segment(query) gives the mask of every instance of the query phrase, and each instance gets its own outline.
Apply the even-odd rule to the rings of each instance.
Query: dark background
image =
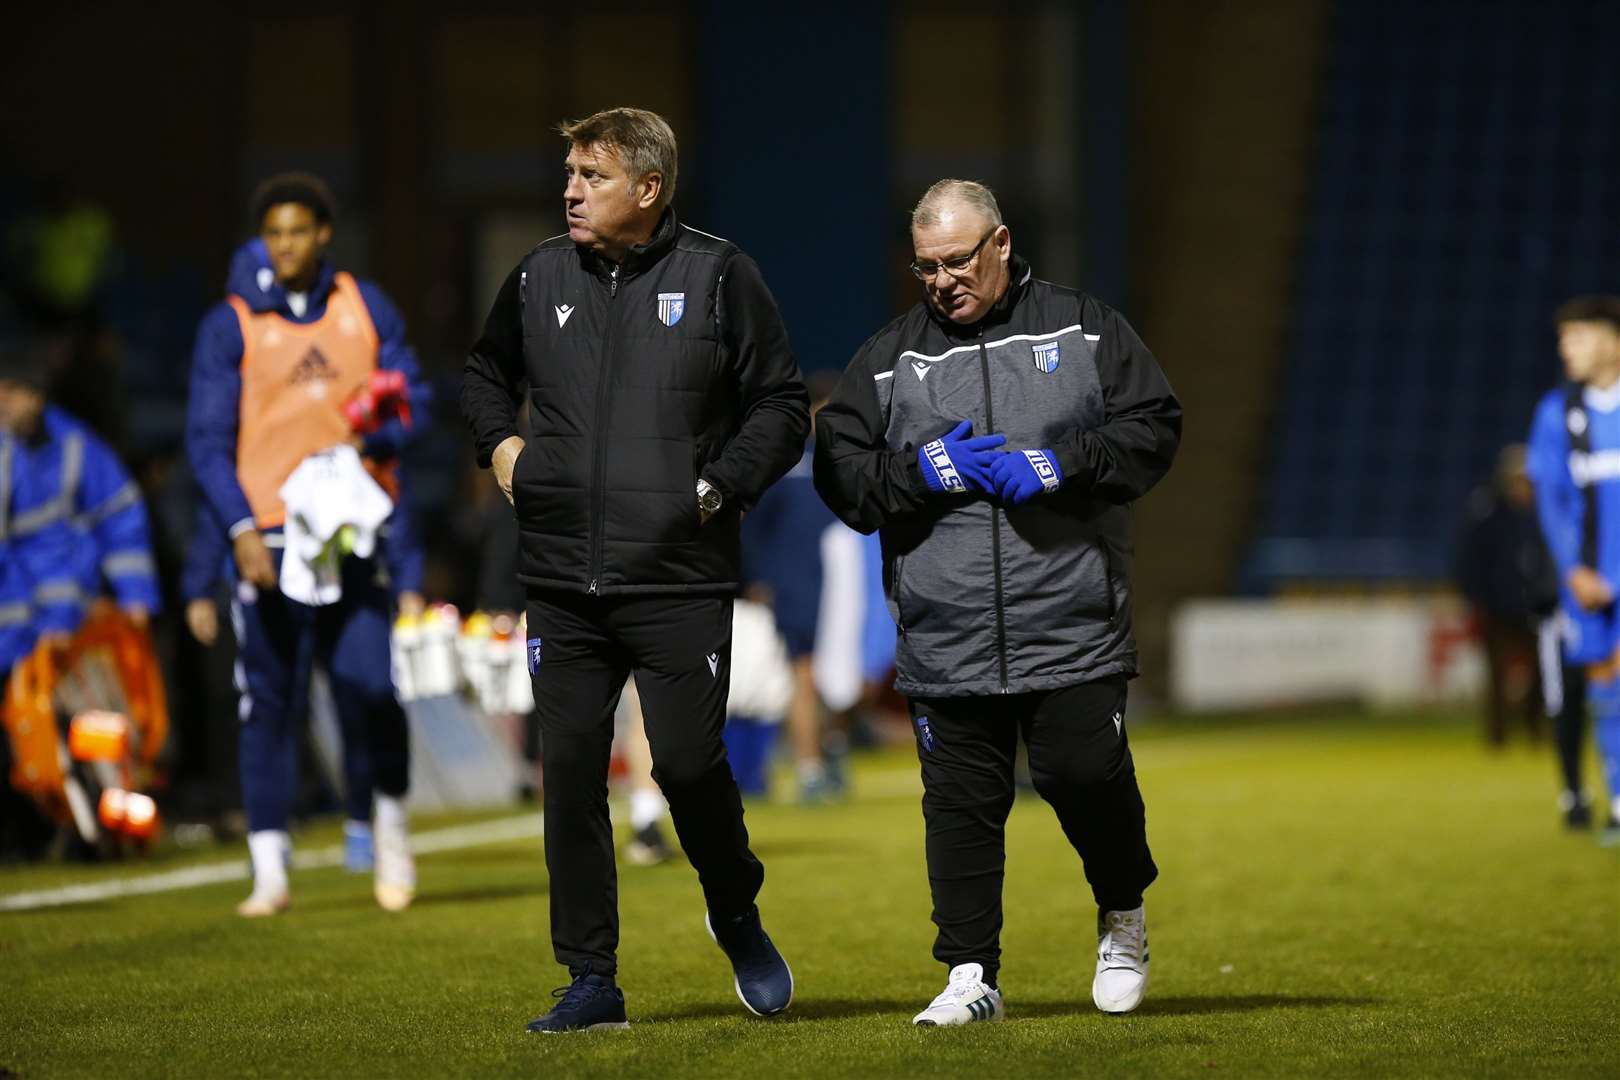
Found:
[[[1243,3],[1095,0],[1072,4],[836,4],[794,9],[723,3],[615,4],[609,12],[528,4],[327,4],[318,9],[72,4],[12,16],[0,78],[0,225],[6,265],[0,332],[58,339],[62,397],[104,430],[138,470],[169,548],[187,535],[189,481],[178,455],[192,333],[203,310],[220,296],[229,252],[250,233],[245,197],[264,174],[293,166],[325,175],[343,200],[335,257],[395,297],[441,396],[435,433],[415,450],[413,496],[430,531],[430,593],[464,602],[472,583],[464,522],[489,485],[476,479],[454,402],[458,367],[500,279],[528,246],[560,230],[560,120],[627,103],[663,112],[682,141],[677,210],[687,222],[737,241],[761,262],[807,370],[840,368],[862,340],[915,299],[905,215],[920,191],[942,175],[981,179],[997,191],[1015,243],[1043,277],[1080,286],[1125,311],[1159,357],[1187,407],[1186,441],[1171,477],[1139,507],[1138,624],[1148,674],[1163,673],[1167,614],[1186,596],[1295,590],[1425,590],[1443,586],[1460,506],[1504,442],[1522,438],[1535,397],[1558,376],[1549,312],[1571,293],[1620,290],[1620,5],[1259,0]]]

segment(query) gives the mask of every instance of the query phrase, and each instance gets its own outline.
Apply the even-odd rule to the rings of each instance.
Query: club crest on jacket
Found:
[[[684,310],[684,304],[685,296],[684,292],[675,292],[671,293],[658,293],[657,298],[657,312],[659,321],[668,327],[672,327],[681,320]]]
[[[1032,346],[1034,366],[1043,373],[1050,374],[1058,368],[1060,361],[1060,344],[1056,341],[1037,343]]]

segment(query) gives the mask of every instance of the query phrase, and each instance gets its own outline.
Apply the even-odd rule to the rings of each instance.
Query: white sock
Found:
[[[254,879],[253,893],[263,895],[272,895],[286,892],[288,888],[287,863],[290,856],[290,838],[287,832],[279,830],[262,830],[249,833],[248,839]]]
[[[372,834],[372,827],[369,822],[349,819],[344,822],[344,832],[346,837],[364,837],[369,838]]]
[[[1620,821],[1620,795],[1611,796],[1611,817],[1613,820]]]
[[[376,857],[375,874],[378,883],[413,888],[415,884],[415,869],[406,828],[407,816],[403,800],[379,794],[375,797],[374,824],[376,843]]]
[[[375,825],[378,830],[392,829],[405,830],[407,823],[407,813],[402,799],[395,797],[378,794],[375,798],[374,815]]]
[[[660,792],[652,788],[641,788],[632,792],[630,803],[630,819],[632,830],[638,832],[657,822],[665,812],[666,804]]]

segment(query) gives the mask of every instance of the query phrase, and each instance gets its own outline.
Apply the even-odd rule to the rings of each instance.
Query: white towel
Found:
[[[734,606],[730,691],[727,704],[727,715],[746,717],[767,723],[778,723],[785,717],[793,692],[793,675],[785,644],[776,628],[774,617],[768,607],[750,601],[738,600]]]
[[[861,536],[842,523],[833,523],[824,530],[820,544],[823,578],[812,664],[813,676],[819,695],[830,710],[840,713],[859,702],[864,686],[862,647],[866,613],[866,575],[864,542]]]
[[[366,559],[374,553],[378,530],[393,512],[392,500],[366,471],[356,450],[345,443],[310,455],[295,469],[279,491],[286,508],[285,549],[280,575],[280,589],[288,598],[314,607],[336,603],[342,597],[341,562],[347,552]]]

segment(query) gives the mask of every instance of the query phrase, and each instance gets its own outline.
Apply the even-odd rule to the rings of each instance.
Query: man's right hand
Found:
[[[932,492],[952,494],[970,491],[993,495],[995,491],[989,472],[990,464],[1003,452],[996,449],[1005,443],[1005,437],[999,434],[971,437],[972,425],[971,420],[962,420],[954,429],[941,438],[925,444],[918,449],[918,462],[924,481]]]
[[[515,505],[512,487],[515,464],[525,445],[524,440],[519,436],[514,435],[506,439],[496,447],[491,457],[491,468],[500,489],[509,503]]]
[[[1614,589],[1610,582],[1595,570],[1584,566],[1577,566],[1570,571],[1567,580],[1567,585],[1576,602],[1586,611],[1596,611],[1606,607],[1613,603],[1615,599]]]
[[[277,577],[273,559],[263,537],[257,529],[247,529],[234,538],[233,545],[235,559],[241,580],[248,582],[261,589],[268,589],[277,586]]]

